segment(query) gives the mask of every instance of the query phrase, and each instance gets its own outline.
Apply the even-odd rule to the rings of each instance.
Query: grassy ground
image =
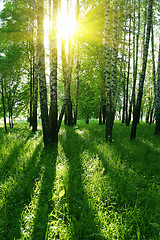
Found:
[[[130,128],[117,122],[114,124],[113,135],[113,144],[105,143],[105,126],[99,126],[97,121],[91,121],[89,126],[80,121],[76,127],[62,127],[60,131],[58,144],[44,149],[40,130],[34,135],[27,127],[25,123],[17,124],[9,133],[5,134],[2,126],[0,129],[0,240],[12,240],[16,239],[23,240],[27,239],[34,240],[82,240],[97,240],[104,239],[111,240],[120,239],[124,240],[145,239],[149,240],[160,239],[160,139],[154,136],[154,126],[149,126],[141,123],[138,127],[137,138],[134,142],[129,140],[130,132]]]

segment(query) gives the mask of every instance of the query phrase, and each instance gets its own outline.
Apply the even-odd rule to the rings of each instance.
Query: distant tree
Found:
[[[26,114],[27,110],[29,95],[28,81],[24,81],[24,77],[27,73],[24,67],[27,65],[26,54],[24,51],[24,46],[20,44],[14,43],[7,43],[9,44],[4,44],[1,48],[1,62],[0,75],[3,80],[2,84],[4,103],[5,101],[5,109],[7,116],[8,114],[9,123],[10,127],[13,127],[13,117],[14,117],[18,116],[20,112]]]

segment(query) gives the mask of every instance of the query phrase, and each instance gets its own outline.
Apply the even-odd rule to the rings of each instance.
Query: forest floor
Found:
[[[60,131],[58,144],[44,148],[43,146],[42,133],[40,127],[36,134],[33,134],[26,123],[16,123],[14,129],[9,130],[7,134],[5,134],[1,124],[0,131],[0,240],[59,240],[98,240],[102,239],[111,240],[120,239],[125,240],[144,239],[151,240],[160,239],[160,138],[154,137],[154,125],[150,126],[149,125],[140,123],[138,127],[136,140],[130,142],[130,127],[127,127],[119,122],[115,122],[113,132],[113,137],[114,141],[110,144],[105,142],[105,126],[99,126],[97,121],[90,121],[89,125],[85,125],[83,121],[79,121],[77,125],[73,127],[68,127],[62,126]]]

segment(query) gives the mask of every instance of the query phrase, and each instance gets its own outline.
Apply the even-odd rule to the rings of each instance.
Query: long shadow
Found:
[[[6,132],[5,134],[4,128],[0,127],[0,148],[3,143],[4,139]]]
[[[22,152],[25,145],[30,138],[33,137],[33,133],[28,131],[28,129],[26,128],[22,130],[22,129],[17,128],[15,129],[14,130],[14,137],[15,137],[20,140],[15,142],[15,144],[13,140],[13,146],[10,155],[9,155],[6,160],[6,157],[1,150],[0,155],[1,160],[0,171],[0,182],[3,181],[3,182],[8,178],[16,173],[16,169],[18,164],[18,157],[21,153]],[[23,136],[23,138],[21,141],[21,137]],[[25,141],[24,139],[25,137]]]
[[[92,152],[93,153],[98,155],[100,159],[105,170],[103,173],[109,177],[111,186],[115,197],[111,200],[116,203],[114,209],[122,215],[126,211],[126,207],[132,211],[133,211],[129,218],[126,213],[126,218],[128,222],[129,227],[132,222],[132,231],[126,233],[125,239],[131,239],[132,236],[137,234],[138,229],[139,229],[141,236],[145,237],[145,239],[158,239],[159,234],[160,214],[159,210],[160,203],[160,199],[158,191],[154,185],[155,177],[159,182],[159,167],[157,164],[157,170],[155,167],[158,159],[159,153],[150,145],[141,138],[146,136],[137,137],[136,141],[126,144],[126,137],[129,138],[128,130],[124,129],[120,134],[125,134],[121,137],[121,141],[117,141],[119,132],[117,134],[116,130],[113,135],[116,140],[111,144],[106,144],[107,148],[106,149],[108,152],[110,148],[110,150],[114,155],[114,157],[111,153],[104,155],[104,149],[102,149],[95,144],[97,139],[104,144],[104,127],[97,127],[97,136],[88,128],[89,132],[89,136]],[[147,164],[154,164],[153,168],[149,169],[151,167]],[[140,150],[144,151],[141,155]],[[148,135],[147,139],[151,138]],[[152,154],[153,158],[150,158]],[[154,224],[151,222],[154,221]]]
[[[68,202],[70,219],[71,221],[71,226],[72,238],[73,240],[92,239],[98,240],[102,239],[101,235],[99,231],[99,224],[94,211],[89,205],[88,197],[85,191],[83,183],[83,178],[82,176],[84,171],[83,168],[80,156],[83,151],[84,151],[86,147],[82,138],[76,133],[74,128],[70,128],[66,127],[66,137],[59,140],[62,144],[66,157],[68,161],[69,169],[69,184],[67,189],[66,196]]]
[[[35,179],[39,178],[40,171],[42,164],[42,159],[39,159],[39,154],[41,151],[43,144],[44,143],[40,142],[35,149],[33,154],[31,158],[28,162],[26,168],[24,168],[22,172],[17,176],[16,181],[10,192],[5,197],[4,195],[5,200],[4,204],[0,212],[1,219],[0,220],[0,239],[7,240],[20,239],[21,235],[20,222],[21,216],[22,210],[23,212],[24,207],[30,203],[34,185],[35,185]]]
[[[48,146],[43,150],[41,155],[41,159],[43,163],[43,175],[40,193],[38,202],[37,209],[34,221],[34,226],[31,239],[34,240],[46,239],[47,233],[47,227],[49,214],[52,212],[54,203],[53,204],[52,196],[54,187],[54,183],[56,174],[56,163],[58,151],[58,146],[56,142],[55,144]]]

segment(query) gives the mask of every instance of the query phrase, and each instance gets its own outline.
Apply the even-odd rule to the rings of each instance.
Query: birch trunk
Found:
[[[139,120],[140,114],[141,104],[143,93],[143,89],[145,77],[146,70],[147,64],[148,51],[150,38],[150,34],[152,25],[152,12],[153,0],[149,0],[148,13],[148,17],[147,30],[146,39],[143,51],[143,56],[142,71],[140,77],[139,85],[139,89],[138,93],[137,100],[133,115],[133,121],[132,125],[131,134],[130,138],[135,140],[136,134],[137,125]]]
[[[126,103],[126,94],[125,87],[126,83],[125,85],[126,79],[125,75],[124,73],[123,87],[123,105],[122,118],[122,123],[126,122],[125,121],[125,117]]]
[[[32,127],[33,115],[33,44],[30,39],[29,44],[29,53],[30,57],[29,55],[30,67],[30,71],[29,75],[30,81],[30,127]]]
[[[106,97],[106,141],[112,142],[112,101],[111,82],[111,72],[110,74],[111,65],[110,46],[110,23],[111,25],[110,18],[110,0],[105,0],[105,79]]]
[[[99,115],[99,125],[102,125],[102,107],[100,102]]]
[[[43,136],[44,144],[46,145],[51,142],[50,133],[49,121],[48,112],[47,93],[46,81],[45,70],[45,57],[44,38],[44,31],[43,27],[44,13],[44,4],[43,0],[39,0],[37,3],[37,55],[38,67],[39,87],[40,101],[41,115],[43,132]]]
[[[158,74],[157,79],[156,90],[156,94],[155,109],[155,114],[156,122],[155,131],[155,135],[160,135],[160,36],[159,38],[159,52],[158,67]]]
[[[128,126],[128,97],[129,93],[128,95],[129,85],[130,69],[130,63],[131,47],[130,48],[131,40],[131,15],[130,15],[129,30],[129,35],[128,50],[128,65],[127,76],[126,91],[126,114],[125,118],[126,126]]]
[[[154,92],[154,101],[151,109],[150,118],[149,124],[151,125],[153,121],[153,115],[155,107],[156,97],[156,75],[155,64],[155,60],[154,45],[154,34],[153,23],[152,26],[152,33],[151,38],[152,54],[152,60],[153,74],[152,72],[153,76],[153,80]]]
[[[1,80],[1,93],[2,97],[3,111],[4,125],[5,131],[7,132],[6,116],[6,108],[5,103],[4,92],[3,79],[2,77]]]
[[[32,127],[33,132],[37,131],[37,110],[38,94],[38,80],[37,63],[34,63],[34,68],[33,83],[33,117],[32,126],[33,128]]]
[[[122,50],[122,54],[120,68],[119,77],[118,84],[117,88],[115,101],[114,108],[114,116],[112,117],[115,117],[116,110],[119,94],[120,90],[120,86],[122,77],[123,70],[124,60],[125,49],[126,33],[126,29],[127,15],[125,18],[125,23],[124,34],[123,45]],[[125,98],[124,101],[125,103]],[[124,110],[125,112],[125,107]],[[125,89],[124,90],[125,92]]]
[[[52,13],[52,18],[49,19],[52,19],[52,32],[50,42],[50,120],[51,134],[52,142],[57,141],[58,137],[57,119],[58,115],[57,98],[57,31],[56,22],[58,10],[58,2],[57,0],[53,0]]]
[[[112,38],[112,68],[111,85],[113,100],[113,110],[115,107],[116,91],[117,74],[117,67],[118,51],[118,39],[117,22],[117,0],[113,0],[113,21]]]
[[[135,28],[135,11],[136,9],[135,0],[134,1],[134,8],[133,25],[133,84],[132,93],[129,109],[129,114],[128,119],[127,126],[129,126],[131,119],[132,107],[134,112],[135,104],[135,93],[137,77],[138,61],[138,55],[139,43],[140,27],[140,0],[138,0],[138,30],[137,37],[136,39]]]
[[[77,55],[76,70],[76,86],[75,101],[74,117],[74,124],[78,123],[77,122],[77,115],[78,103],[79,87],[79,70],[80,66],[79,53],[79,0],[77,0],[77,11],[76,15],[77,25]]]

